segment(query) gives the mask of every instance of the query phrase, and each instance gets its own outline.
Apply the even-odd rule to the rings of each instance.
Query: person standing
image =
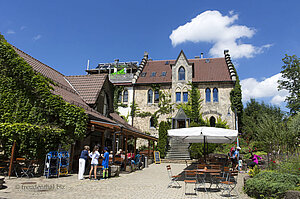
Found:
[[[237,147],[235,152],[233,154],[233,162],[234,166],[233,164],[233,169],[237,170],[238,169],[238,165],[239,161],[238,163],[239,159],[239,151],[242,149],[239,147]]]
[[[98,153],[99,147],[97,146],[95,146],[92,153],[91,153],[88,155],[92,158],[91,163],[91,168],[89,174],[89,179],[91,179],[91,175],[93,170],[94,170],[94,179],[97,180],[96,172],[97,172],[98,159],[100,156],[99,151]]]
[[[106,147],[104,147],[104,153],[102,157],[103,159],[102,163],[103,173],[103,177],[104,179],[108,178],[108,171],[109,159],[109,155],[108,148]]]
[[[258,158],[262,159],[263,158],[255,154],[254,155],[252,151],[251,153],[251,157],[249,158],[253,161],[251,162],[247,165],[253,169],[254,166],[257,165],[258,165]]]
[[[84,148],[81,153],[79,160],[79,167],[78,178],[79,180],[83,180],[83,176],[85,171],[85,167],[86,161],[90,152],[90,147],[88,146],[84,146]]]

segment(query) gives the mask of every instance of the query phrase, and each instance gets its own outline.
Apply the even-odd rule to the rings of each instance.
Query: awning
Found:
[[[183,142],[188,143],[204,143],[204,139],[206,144],[207,143],[231,143],[235,141],[238,135],[238,131],[229,129],[210,127],[192,127],[190,128],[186,128],[174,129],[168,130],[168,135],[172,137],[178,137],[178,139],[182,139]]]

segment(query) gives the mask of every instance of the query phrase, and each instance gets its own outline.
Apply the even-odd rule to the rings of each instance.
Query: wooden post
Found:
[[[112,132],[114,133],[113,136],[113,156],[112,163],[116,162],[115,161],[116,147],[116,132]]]
[[[9,169],[8,175],[10,178],[11,174],[13,165],[14,157],[16,142],[15,140],[13,143],[13,144],[11,152],[11,155]]]
[[[138,138],[134,137],[134,153],[136,156],[136,143],[137,139]]]
[[[128,157],[127,159],[127,154],[128,146],[127,148],[128,135],[126,131],[125,144],[125,169],[126,171],[127,162]]]
[[[153,155],[153,159],[154,159],[154,155],[155,145],[154,141],[152,141],[153,147],[152,146],[153,152],[151,155]]]
[[[148,140],[148,159],[150,159],[150,140]]]
[[[74,157],[75,147],[76,141],[75,143],[71,145],[71,152],[69,166],[69,172],[72,172],[73,162]]]
[[[105,150],[104,149],[105,141],[104,131],[105,132],[104,130],[102,133],[101,147],[101,151]],[[99,150],[100,150],[100,149],[99,148]]]

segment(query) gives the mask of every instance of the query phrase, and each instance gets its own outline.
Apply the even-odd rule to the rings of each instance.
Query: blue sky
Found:
[[[141,61],[144,51],[148,51],[150,58],[155,60],[166,59],[176,59],[182,48],[189,59],[203,52],[205,57],[216,57],[223,56],[224,47],[228,49],[242,82],[244,103],[251,97],[284,107],[283,100],[287,93],[283,91],[277,93],[276,82],[280,77],[282,63],[281,59],[287,54],[300,56],[300,44],[299,40],[300,24],[300,1],[295,0],[277,1],[266,0],[236,1],[192,0],[182,1],[170,0],[158,1],[154,0],[102,1],[97,0],[83,1],[66,1],[52,0],[46,1],[20,0],[8,1],[0,0],[0,31],[10,43],[46,64],[66,75],[76,75],[85,74],[86,63],[89,58],[91,67],[96,67],[97,63],[110,62],[117,58],[121,61]]]

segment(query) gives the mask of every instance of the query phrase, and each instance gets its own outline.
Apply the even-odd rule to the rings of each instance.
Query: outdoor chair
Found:
[[[20,165],[21,175],[20,177],[24,177],[23,176],[30,178],[28,177],[34,177],[34,172],[33,161],[24,160],[26,159],[24,158],[25,159],[20,160],[22,159],[19,160],[24,161],[24,164],[22,165]]]
[[[174,184],[177,186],[174,186],[175,187],[180,188],[181,187],[179,183],[178,182],[178,178],[182,177],[180,176],[182,175],[173,175],[171,170],[171,166],[169,165],[166,166],[168,172],[169,180],[170,178],[170,183],[169,183],[167,188],[173,187]]]
[[[219,176],[215,176],[216,182],[218,188],[222,188],[218,186],[220,185],[219,184],[222,182],[227,180],[227,177],[230,171],[229,167],[224,167],[223,170]]]
[[[197,172],[193,170],[185,170],[185,180],[184,178],[185,186],[185,195],[197,195],[197,186],[196,188],[197,184]],[[187,184],[193,184],[194,186],[194,193],[190,192],[187,192]]]
[[[237,186],[238,171],[229,171],[228,173],[225,181],[223,181],[219,182],[223,185],[223,190],[221,194],[223,195],[224,192],[227,191],[229,197],[233,196],[231,194],[231,192],[234,190],[238,198],[238,192],[235,190],[236,184]]]

